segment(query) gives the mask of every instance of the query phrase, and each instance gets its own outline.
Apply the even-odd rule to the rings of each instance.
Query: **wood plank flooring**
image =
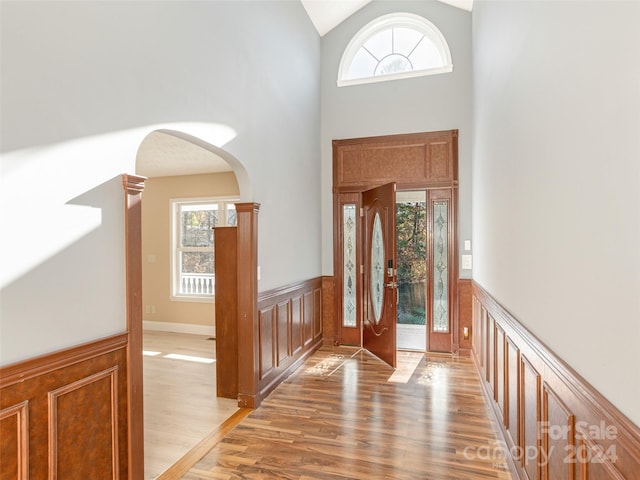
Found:
[[[404,353],[400,355],[398,373],[366,351],[343,347],[323,347],[270,395],[261,406],[246,417],[182,478],[187,480],[228,479],[262,479],[319,480],[358,479],[439,480],[512,479],[506,466],[497,451],[497,435],[474,368],[469,358],[438,354]]]
[[[237,401],[216,397],[216,369],[215,362],[207,364],[193,361],[195,359],[166,358],[171,354],[183,355],[197,359],[206,359],[215,360],[215,341],[208,340],[206,336],[150,331],[144,331],[144,351],[157,354],[144,356],[144,391],[145,479],[155,479],[195,447],[238,410]]]

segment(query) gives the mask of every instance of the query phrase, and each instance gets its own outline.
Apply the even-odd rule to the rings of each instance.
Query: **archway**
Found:
[[[147,178],[145,189],[147,199],[142,205],[142,212],[152,200],[151,182],[173,183],[173,179],[190,179],[201,178],[203,182],[215,182],[216,188],[220,188],[220,178],[227,180],[232,177],[237,185],[236,189],[223,187],[221,194],[242,202],[251,199],[251,185],[245,168],[235,157],[218,146],[190,133],[172,128],[159,128],[150,132],[141,143],[136,158],[136,174]],[[174,443],[181,446],[173,457],[164,452],[160,455],[153,455],[154,445],[157,450],[158,439],[164,446],[179,434],[172,435],[172,428],[165,428],[157,422],[158,415],[149,411],[167,408],[168,403],[158,399],[158,387],[146,388],[156,384],[148,379],[147,364],[153,360],[157,363],[158,359],[145,357],[145,396],[144,400],[145,420],[150,425],[154,424],[152,417],[156,418],[155,427],[145,427],[145,478],[155,478],[178,460],[202,439],[194,439],[192,434],[182,438]],[[223,399],[217,399],[215,395],[215,376],[212,377],[213,385],[210,398],[206,392],[191,390],[184,392],[188,396],[207,395],[207,431],[199,432],[204,437],[237,409],[237,402]],[[146,287],[143,280],[142,297],[143,320],[146,320],[152,306],[154,314],[157,307],[144,299]],[[156,255],[151,255],[143,248],[140,255],[144,271],[153,256],[156,263]],[[181,375],[203,365],[185,363],[180,368]],[[162,221],[167,223],[170,216],[168,206],[163,204]],[[199,335],[197,339],[203,347],[206,336],[214,337],[215,329],[203,336]],[[210,299],[211,315],[211,327],[213,330],[213,299]],[[187,423],[173,417],[169,423]],[[217,195],[216,191],[207,188],[207,195]],[[144,238],[148,222],[142,222]],[[193,342],[193,338],[185,340],[185,335],[179,340]],[[152,434],[151,430],[156,430],[160,429],[160,434]],[[167,267],[159,269],[169,275]],[[209,342],[213,353],[215,342]],[[206,372],[216,372],[214,366]],[[193,306],[207,306],[202,302]],[[143,328],[141,324],[139,330],[142,337]],[[211,410],[220,410],[212,416]],[[180,302],[171,302],[175,304],[188,304]],[[176,381],[175,377],[166,381]],[[167,328],[172,331],[175,325]],[[168,239],[170,235],[162,233]],[[188,308],[182,312],[191,312]]]
[[[247,202],[252,201],[252,190],[250,178],[243,164],[234,156],[221,147],[235,136],[236,132],[214,133],[222,127],[218,125],[213,125],[212,138],[202,138],[206,133],[202,124],[175,124],[181,130],[177,130],[171,125],[153,130],[143,139],[136,156],[136,174],[146,177],[155,176],[161,170],[176,175],[186,175],[207,172],[233,171],[237,179],[241,202]],[[200,136],[183,131],[187,129],[196,131]]]

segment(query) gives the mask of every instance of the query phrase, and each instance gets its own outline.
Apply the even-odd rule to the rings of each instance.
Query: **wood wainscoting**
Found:
[[[122,480],[128,478],[127,363],[128,335],[125,333],[49,354],[0,368],[0,479],[103,479]]]
[[[472,345],[471,335],[472,323],[472,279],[458,279],[458,328],[459,350],[466,355],[471,351]],[[468,334],[466,339],[464,333],[466,327]]]
[[[472,352],[485,392],[505,439],[508,461],[513,472],[519,479],[561,480],[606,480],[637,479],[640,471],[640,429],[579,375],[524,327],[475,281],[472,287]]]
[[[339,345],[339,329],[337,323],[335,308],[335,282],[333,276],[322,276],[322,317],[323,339],[324,345]]]
[[[269,393],[322,344],[323,331],[322,318],[322,278],[319,277],[260,293],[258,299],[258,326],[259,348],[257,353],[259,365],[257,394],[254,405],[245,405],[239,394],[239,405],[255,408]]]

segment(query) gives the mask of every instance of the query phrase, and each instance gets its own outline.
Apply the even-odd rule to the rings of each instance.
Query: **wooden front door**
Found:
[[[363,192],[362,203],[364,211],[365,264],[364,297],[363,347],[393,367],[396,367],[396,314],[397,292],[396,263],[396,186],[394,182]]]
[[[426,315],[435,320],[428,320],[427,349],[435,351],[455,351],[459,348],[457,304],[458,300],[457,285],[458,280],[456,223],[458,176],[458,130],[443,131],[336,140],[333,142],[334,241],[334,312],[329,311],[325,332],[332,336],[331,341],[336,344],[365,346],[374,352],[382,344],[388,347],[395,342],[395,324],[381,333],[381,326],[373,321],[367,269],[370,255],[370,230],[375,214],[371,213],[366,221],[362,220],[365,208],[372,209],[364,203],[371,202],[372,193],[366,193],[372,188],[392,182],[402,191],[418,190],[427,192],[427,204],[438,211],[430,211],[428,221],[441,221],[445,214],[442,202],[446,202],[448,238],[446,253],[449,261],[442,273],[434,270],[426,278],[427,285],[433,284],[440,289],[428,294]],[[430,248],[427,261],[436,253],[444,253],[444,243],[435,241],[432,233],[434,224],[429,224],[428,240]],[[394,339],[386,343],[379,338],[389,334],[392,328]],[[385,211],[389,214],[396,213],[391,202]],[[393,264],[393,282],[395,282],[396,261],[394,253]],[[442,316],[445,297],[449,303],[444,316]],[[394,242],[393,238],[385,241],[389,246]],[[389,297],[389,288],[385,287],[384,294]],[[387,274],[384,283],[389,284],[389,279]],[[393,297],[397,297],[399,292],[393,291]],[[438,316],[432,315],[437,308]]]

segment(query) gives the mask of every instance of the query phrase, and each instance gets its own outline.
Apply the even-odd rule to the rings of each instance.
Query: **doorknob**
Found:
[[[388,288],[394,288],[394,289],[398,287],[398,286],[397,282],[393,281],[384,285]]]

